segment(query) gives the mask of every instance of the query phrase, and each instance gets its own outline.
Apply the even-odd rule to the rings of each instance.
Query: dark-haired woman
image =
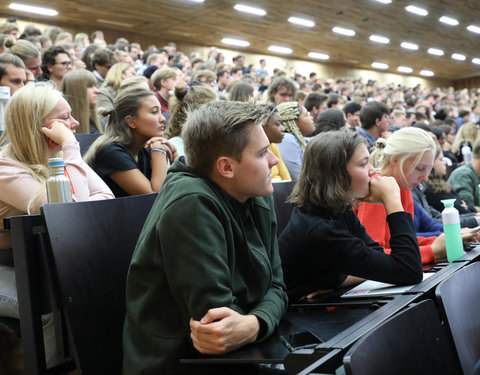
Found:
[[[114,109],[108,112],[110,119],[104,134],[97,139],[92,145],[85,156],[85,160],[106,183],[117,197],[153,193],[159,191],[165,179],[169,162],[173,162],[177,155],[175,147],[163,137],[165,119],[161,113],[160,104],[153,92],[140,88],[128,88],[119,91],[114,102]]]
[[[217,95],[214,90],[209,87],[202,85],[189,86],[187,85],[177,85],[174,92],[174,96],[169,99],[169,111],[171,115],[169,121],[168,128],[165,133],[170,142],[173,144],[177,151],[179,157],[184,155],[183,139],[181,137],[181,133],[182,127],[186,120],[189,111],[199,105],[208,103],[217,99]]]
[[[404,212],[401,202],[399,186],[393,177],[380,177],[373,179],[375,171],[369,161],[369,155],[364,139],[358,133],[344,130],[321,133],[314,138],[307,147],[304,156],[300,176],[288,201],[296,206],[289,223],[280,236],[279,243],[287,291],[292,301],[314,298],[319,292],[358,282],[359,278],[404,285],[419,283],[422,279],[422,265],[418,245],[411,215]],[[390,245],[392,249],[391,254],[386,254],[381,246],[371,239],[351,208],[355,200],[384,204],[391,233]]]

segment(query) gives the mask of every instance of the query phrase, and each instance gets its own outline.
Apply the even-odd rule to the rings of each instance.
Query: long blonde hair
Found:
[[[5,112],[5,131],[2,138],[7,142],[0,150],[2,156],[7,157],[19,163],[31,174],[33,178],[39,182],[39,188],[30,199],[27,206],[28,214],[34,202],[45,190],[45,184],[49,174],[47,165],[48,161],[48,147],[41,129],[44,124],[45,119],[58,103],[63,95],[50,84],[44,85],[27,85],[16,92],[8,102]]]
[[[122,81],[123,81],[122,74],[126,72],[132,66],[128,63],[124,62],[120,62],[114,64],[109,70],[101,87],[104,88],[108,87],[112,87],[116,95],[119,88]]]
[[[60,91],[62,91],[72,110],[72,115],[80,124],[76,131],[78,133],[90,133],[90,119],[94,123],[99,132],[102,133],[102,128],[96,110],[96,105],[92,106],[89,104],[88,99],[87,89],[96,86],[97,81],[93,73],[84,69],[68,72],[63,78],[60,87]]]
[[[452,145],[451,151],[454,155],[460,152],[460,147],[464,141],[469,141],[473,150],[473,145],[478,136],[478,126],[471,123],[468,123],[461,126],[456,135],[454,141]]]

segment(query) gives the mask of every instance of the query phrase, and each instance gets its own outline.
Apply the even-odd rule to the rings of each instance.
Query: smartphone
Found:
[[[471,234],[476,232],[480,230],[480,226],[478,226],[473,228],[467,233]]]
[[[293,333],[286,335],[282,335],[281,340],[290,351],[293,351],[301,349],[312,348],[323,342],[323,341],[310,331],[305,331],[301,332]]]

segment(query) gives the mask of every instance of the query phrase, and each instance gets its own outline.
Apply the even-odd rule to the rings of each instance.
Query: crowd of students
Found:
[[[0,24],[0,86],[10,87],[11,97],[4,114],[5,126],[0,143],[0,218],[22,214],[34,214],[46,200],[47,159],[62,151],[76,202],[159,192],[134,253],[127,281],[127,313],[124,334],[124,374],[181,373],[186,370],[177,360],[195,350],[208,354],[221,354],[271,335],[290,302],[314,299],[327,291],[368,279],[407,285],[422,281],[422,265],[446,258],[445,240],[441,223],[441,199],[454,196],[464,228],[479,226],[480,142],[477,135],[480,118],[480,90],[408,87],[359,79],[325,79],[314,74],[289,76],[278,68],[270,72],[264,60],[246,67],[243,55],[237,55],[229,65],[214,47],[205,59],[195,53],[189,56],[177,51],[174,42],[163,48],[150,46],[144,53],[140,45],[121,38],[108,46],[101,32],[72,35],[54,27],[42,32],[34,26],[27,26],[21,35],[15,23]],[[277,240],[272,196],[274,182],[292,180],[296,183],[288,201],[295,206],[290,222]],[[0,256],[0,315],[18,318],[13,265],[7,256]],[[82,158],[74,133],[102,133]],[[47,363],[57,363],[55,349],[47,339]],[[11,246],[7,232],[0,233],[0,248],[7,251]],[[462,232],[464,245],[477,240],[476,233]],[[274,373],[282,370],[253,366],[252,373]],[[51,322],[46,317],[43,331],[48,338]],[[230,373],[244,373],[247,369],[234,366]]]

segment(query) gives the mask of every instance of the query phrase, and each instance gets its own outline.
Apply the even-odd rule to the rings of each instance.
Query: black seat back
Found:
[[[476,262],[460,269],[439,285],[436,290],[436,295],[443,315],[448,324],[458,355],[462,367],[465,374],[472,374],[475,365],[480,358],[480,263]]]
[[[273,185],[274,189],[273,196],[274,200],[274,204],[277,220],[277,235],[280,235],[283,230],[288,223],[293,210],[293,206],[289,203],[286,202],[286,201],[292,190],[294,185],[294,181],[289,181],[285,182],[274,182]]]
[[[75,138],[76,138],[80,145],[80,150],[82,157],[86,153],[95,140],[102,134],[98,133],[87,133],[85,134],[75,134]]]
[[[456,358],[453,347],[445,328],[440,321],[436,307],[432,300],[426,300],[409,307],[390,318],[354,344],[344,357],[344,362],[346,373],[356,375],[375,375],[386,374],[393,375],[418,374],[441,375],[461,373]]]
[[[55,271],[58,278],[60,293],[64,308],[64,312],[73,342],[77,365],[83,374],[120,374],[122,361],[122,334],[125,312],[125,289],[126,277],[133,251],[146,218],[157,194],[151,194],[100,201],[43,205],[41,209],[52,250]]]

